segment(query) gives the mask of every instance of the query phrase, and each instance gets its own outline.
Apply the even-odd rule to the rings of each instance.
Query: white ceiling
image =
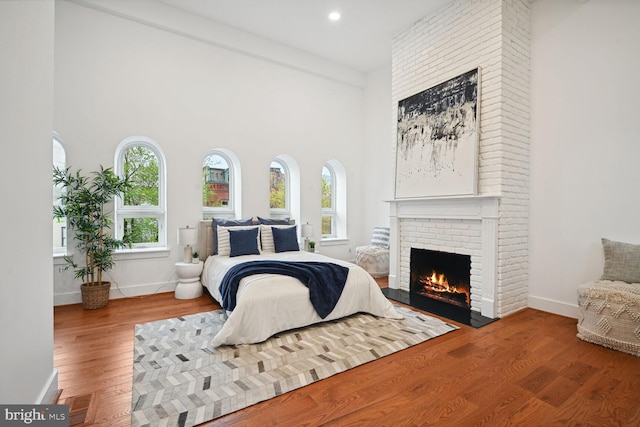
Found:
[[[169,5],[282,44],[302,50],[333,61],[359,71],[368,72],[390,62],[391,42],[394,35],[453,0],[157,0]],[[335,9],[341,13],[342,19],[336,23],[328,21],[328,14]]]

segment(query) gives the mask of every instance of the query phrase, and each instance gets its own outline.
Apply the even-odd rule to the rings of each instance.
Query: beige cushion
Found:
[[[640,283],[640,245],[618,242],[602,238],[602,242],[605,262],[601,280],[621,281],[629,283]]]

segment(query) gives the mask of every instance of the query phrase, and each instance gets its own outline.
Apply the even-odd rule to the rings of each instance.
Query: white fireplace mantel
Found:
[[[390,260],[389,288],[400,289],[400,220],[405,219],[421,219],[476,220],[481,222],[482,232],[482,277],[481,314],[486,317],[495,318],[497,314],[497,308],[495,302],[495,293],[497,277],[498,237],[499,195],[482,195],[480,196],[463,196],[424,198],[398,199],[390,200]]]

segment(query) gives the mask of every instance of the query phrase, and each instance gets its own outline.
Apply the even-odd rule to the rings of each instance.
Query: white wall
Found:
[[[51,217],[52,113],[53,99],[53,56],[54,8],[52,2],[32,1],[0,2],[0,87],[0,129],[3,139],[3,164],[0,170],[3,207],[0,211],[0,222],[3,226],[3,243],[0,249],[0,269],[2,276],[0,288],[0,404],[20,403],[25,404],[48,402],[57,388],[57,372],[53,367],[53,299]]]
[[[177,228],[188,224],[195,226],[201,217],[201,164],[206,151],[219,147],[231,149],[241,161],[243,187],[242,216],[268,216],[268,168],[274,156],[287,153],[297,160],[301,174],[301,223],[309,222],[314,225],[317,241],[320,235],[320,175],[323,164],[330,159],[340,160],[347,171],[349,202],[348,228],[350,241],[340,245],[322,246],[321,253],[345,259],[353,259],[351,249],[356,243],[369,240],[370,230],[363,221],[362,195],[367,184],[363,155],[364,127],[363,88],[346,78],[342,81],[220,47],[214,43],[198,40],[70,2],[56,2],[54,127],[65,142],[68,165],[90,171],[101,165],[112,166],[114,149],[122,139],[134,135],[145,135],[155,140],[163,149],[167,159],[168,199],[168,240],[171,252],[167,258],[119,261],[111,276],[128,295],[173,289],[173,263],[181,258],[182,249],[175,245]],[[58,302],[79,301],[78,285],[69,272],[61,273],[56,269],[55,291]],[[180,15],[184,22],[189,23],[188,16]],[[263,47],[262,57],[270,53]]]
[[[392,110],[391,105],[391,71],[390,64],[368,74],[364,97],[364,145],[361,155],[364,162],[363,175],[365,179],[363,186],[364,190],[361,195],[363,212],[362,216],[363,220],[365,241],[360,243],[366,244],[370,241],[371,233],[375,226],[389,226],[389,203],[385,202],[394,198],[394,172],[395,158],[390,142],[395,140],[392,132],[391,121]]]
[[[532,98],[529,306],[571,316],[577,316],[577,286],[581,283],[599,278],[602,273],[603,259],[600,237],[640,244],[640,192],[640,171],[639,112],[640,86],[637,81],[640,74],[640,2],[595,0],[583,3],[570,0],[538,0],[532,4]]]

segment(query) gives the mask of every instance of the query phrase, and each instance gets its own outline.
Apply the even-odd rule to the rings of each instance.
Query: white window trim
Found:
[[[166,228],[167,221],[166,202],[166,184],[167,180],[166,165],[166,160],[163,152],[159,144],[150,138],[143,136],[132,136],[125,139],[117,146],[114,157],[115,171],[120,177],[124,176],[124,168],[123,155],[130,147],[141,145],[153,151],[158,160],[159,187],[158,192],[158,206],[124,206],[122,197],[116,198],[115,217],[114,223],[115,227],[115,239],[123,239],[124,227],[123,218],[128,217],[134,217],[156,218],[158,221],[158,243],[145,243],[133,244],[130,249],[122,249],[117,252],[121,253],[141,251],[144,252],[151,248],[163,249],[167,247]]]
[[[156,247],[152,248],[143,248],[125,249],[121,249],[114,251],[114,261],[140,259],[167,258],[170,254],[170,250],[167,248]]]
[[[323,247],[334,246],[341,246],[349,244],[349,239],[347,238],[323,238],[322,241],[322,245]]]
[[[333,168],[330,164],[325,164],[323,168],[326,168],[329,172],[330,176],[331,188],[331,208],[322,207],[322,217],[331,217],[331,226],[332,234],[322,234],[322,240],[334,239],[337,237],[336,230],[337,223],[336,218],[337,218],[336,203],[336,184],[337,184],[335,172]]]
[[[333,222],[332,227],[333,234],[329,235],[322,235],[322,242],[337,241],[344,241],[348,239],[347,226],[347,181],[346,172],[342,164],[336,160],[329,160],[324,166],[330,171],[332,179],[332,209],[322,209],[322,216],[331,216]]]
[[[294,157],[288,154],[280,154],[274,157],[275,159],[286,166],[287,170],[288,183],[287,192],[288,201],[287,208],[288,212],[282,217],[288,217],[301,224],[301,178],[300,169]],[[270,215],[275,216],[275,213]]]
[[[207,152],[204,157],[203,160],[210,156],[215,155],[222,157],[227,163],[229,167],[229,204],[225,207],[208,207],[202,206],[202,215],[203,219],[220,218],[240,218],[241,212],[241,193],[240,195],[241,183],[240,164],[236,155],[229,150],[221,148],[217,148]]]

